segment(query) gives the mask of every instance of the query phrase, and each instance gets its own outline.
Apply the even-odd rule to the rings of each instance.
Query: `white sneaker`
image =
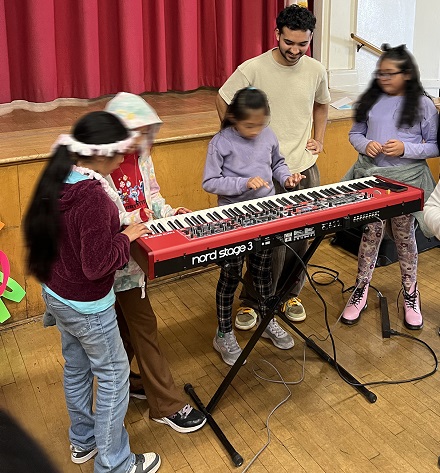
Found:
[[[232,366],[238,358],[242,352],[242,351],[236,339],[235,335],[233,331],[226,333],[222,333],[217,331],[213,341],[213,346],[220,354],[224,362],[229,365]]]
[[[256,324],[257,320],[257,314],[253,308],[247,307],[240,307],[237,312],[235,320],[235,328],[242,330],[249,330],[253,328]]]
[[[128,473],[153,473],[157,472],[161,464],[161,458],[157,453],[151,452],[149,453],[139,454],[135,454],[135,463],[129,471]]]
[[[304,307],[301,302],[301,300],[297,297],[292,297],[284,303],[281,310],[286,316],[290,320],[294,322],[299,322],[305,320],[306,314]]]
[[[270,339],[277,348],[286,350],[287,349],[291,349],[294,345],[294,341],[292,337],[279,325],[275,318],[273,318],[268,325],[262,334],[262,338]]]

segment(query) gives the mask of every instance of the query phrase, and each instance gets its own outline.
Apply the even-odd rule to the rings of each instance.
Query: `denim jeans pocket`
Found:
[[[74,336],[79,337],[85,334],[91,330],[91,322],[88,314],[82,314],[73,309],[51,295],[44,291],[43,292],[43,298],[47,306],[47,310],[56,320],[56,324]]]
[[[43,325],[45,328],[56,325],[56,320],[54,316],[53,316],[47,309],[43,315]]]

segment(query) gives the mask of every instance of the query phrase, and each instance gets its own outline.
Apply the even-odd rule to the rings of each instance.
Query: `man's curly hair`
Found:
[[[292,30],[300,30],[305,31],[309,30],[312,32],[314,31],[316,24],[316,17],[306,8],[300,6],[296,4],[292,4],[280,12],[276,20],[276,26],[280,33],[282,32],[282,28],[286,27]]]

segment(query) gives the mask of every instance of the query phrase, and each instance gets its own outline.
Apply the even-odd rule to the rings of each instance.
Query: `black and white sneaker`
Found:
[[[136,389],[130,388],[129,392],[129,396],[132,398],[140,399],[142,400],[146,400],[147,398],[144,388],[141,387],[141,388]]]
[[[92,458],[98,453],[98,449],[96,447],[92,449],[86,450],[80,448],[72,445],[70,445],[71,455],[71,461],[76,464],[81,464],[86,462]]]
[[[171,416],[159,418],[153,418],[154,421],[168,425],[175,430],[180,433],[188,433],[196,431],[200,429],[206,422],[206,417],[199,411],[195,409],[190,405],[186,404],[183,408]]]
[[[157,472],[161,464],[161,458],[157,453],[151,452],[149,453],[139,454],[135,454],[135,463],[128,473],[153,473]]]

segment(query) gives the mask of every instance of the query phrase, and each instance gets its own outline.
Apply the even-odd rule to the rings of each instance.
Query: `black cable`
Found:
[[[392,336],[398,336],[412,340],[417,342],[425,346],[431,354],[434,360],[435,367],[432,371],[423,375],[409,379],[392,381],[387,380],[365,383],[361,385],[365,386],[375,385],[382,384],[401,384],[421,380],[433,375],[437,371],[438,367],[438,360],[436,355],[433,349],[424,341],[413,336],[403,333],[391,329],[390,334]]]
[[[326,271],[317,271],[310,276],[306,266],[296,251],[283,241],[280,240],[287,248],[291,250],[298,259],[304,270],[307,278],[311,286],[319,298],[322,302],[324,309],[324,317],[326,328],[328,333],[328,337],[322,339],[315,334],[311,335],[321,341],[325,341],[329,337],[331,343],[335,368],[338,374],[343,381],[352,386],[366,387],[367,386],[389,384],[401,384],[408,383],[424,379],[435,374],[438,368],[438,359],[433,349],[425,342],[411,335],[406,334],[390,329],[390,335],[395,336],[399,336],[413,340],[425,346],[431,354],[434,360],[434,369],[426,374],[408,379],[396,380],[387,380],[373,381],[365,383],[354,383],[344,377],[340,371],[337,362],[336,344],[328,320],[327,304],[314,284],[326,286],[338,281],[342,286],[341,292],[343,293],[355,288],[354,285],[344,291],[345,284],[339,278],[339,272],[330,268],[318,265],[308,265],[313,267],[317,267]],[[321,284],[314,279],[314,274],[326,274],[327,270],[332,279],[330,282]],[[374,289],[381,296],[380,291],[370,284],[370,287]]]

